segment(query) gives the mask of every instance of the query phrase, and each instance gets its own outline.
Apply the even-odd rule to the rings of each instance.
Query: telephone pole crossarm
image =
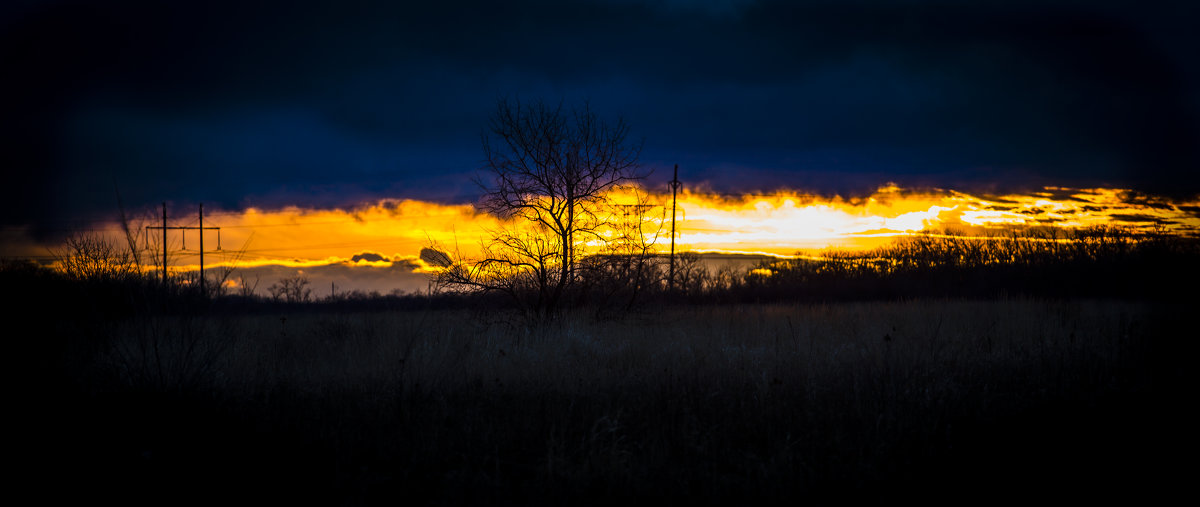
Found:
[[[167,230],[179,230],[183,231],[194,230],[199,231],[200,235],[199,240],[199,248],[198,253],[200,257],[200,284],[202,295],[205,291],[204,268],[204,263],[203,232],[206,230],[213,230],[217,231],[218,242],[217,251],[221,250],[220,233],[220,227],[216,226],[203,226],[203,205],[201,204],[199,208],[199,226],[167,226],[166,204],[164,201],[162,214],[163,226],[146,226],[147,230],[163,230],[162,251],[163,251],[162,274],[162,280],[165,288],[167,281]],[[183,237],[182,249],[186,250],[186,233]]]

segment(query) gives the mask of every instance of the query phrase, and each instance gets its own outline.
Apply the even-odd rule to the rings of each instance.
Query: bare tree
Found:
[[[665,259],[657,254],[657,241],[664,233],[665,216],[655,216],[658,206],[650,203],[646,195],[635,190],[632,194],[634,203],[628,204],[616,204],[612,213],[613,223],[609,224],[607,238],[597,254],[581,260],[582,277],[588,285],[589,291],[600,297],[600,306],[605,307],[617,302],[621,311],[631,310],[643,293],[661,288],[666,276],[664,272]]]
[[[479,182],[486,192],[480,207],[499,217],[525,223],[520,227],[495,231],[484,246],[484,259],[476,262],[460,262],[443,270],[442,282],[479,289],[533,294],[525,306],[546,316],[556,310],[568,288],[576,281],[576,269],[582,244],[589,239],[603,239],[599,232],[607,223],[601,212],[610,191],[641,178],[636,161],[641,147],[628,142],[629,126],[622,120],[608,124],[586,105],[565,111],[562,105],[552,106],[540,101],[528,105],[501,99],[481,139],[485,156],[484,177]]]
[[[206,277],[206,282],[208,287],[212,287],[211,294],[214,297],[223,297],[229,292],[230,286],[226,283],[232,280],[232,276],[238,269],[254,236],[253,231],[239,250],[234,253],[232,257],[227,259],[225,263],[220,263],[210,270],[211,275]],[[244,285],[239,288],[239,293],[244,296],[246,295]],[[240,277],[242,284],[246,283],[244,277]],[[253,285],[256,287],[258,282],[257,277]],[[249,291],[252,295],[254,290],[253,287]]]
[[[711,288],[712,282],[711,274],[701,261],[700,255],[695,252],[681,252],[676,255],[675,280],[675,286],[686,296],[698,296],[706,289]]]
[[[255,296],[255,291],[259,283],[259,276],[256,275],[252,283],[245,279],[244,275],[239,275],[239,281],[237,287],[237,295],[238,295],[244,298],[249,298]]]
[[[126,278],[138,274],[138,267],[131,251],[124,250],[114,242],[96,233],[85,233],[68,237],[62,250],[53,252],[63,272],[69,277],[82,280],[110,280]]]
[[[296,275],[298,276],[281,278],[275,283],[268,287],[267,289],[274,301],[283,301],[291,303],[307,302],[311,300],[311,289],[307,287],[310,283],[306,276]]]
[[[459,260],[442,270],[438,278],[439,284],[486,292],[499,292],[509,296],[529,316],[547,316],[554,310],[562,291],[559,275],[561,249],[555,236],[526,231],[505,230],[494,232],[494,236],[482,243],[482,260]]]

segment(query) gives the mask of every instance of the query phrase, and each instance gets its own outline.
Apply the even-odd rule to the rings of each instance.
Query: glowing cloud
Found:
[[[1184,235],[1200,235],[1200,199],[1174,201],[1120,189],[1075,189],[1048,187],[1035,193],[987,196],[949,190],[911,191],[888,185],[868,197],[852,199],[783,191],[760,195],[726,196],[684,189],[678,197],[676,250],[758,253],[785,255],[826,248],[871,248],[899,236],[952,229],[961,234],[982,235],[1039,227],[1121,226]],[[326,266],[385,273],[419,274],[431,270],[421,251],[431,245],[469,257],[477,254],[489,231],[502,227],[525,227],[529,224],[503,222],[466,204],[448,205],[411,200],[384,200],[351,209],[310,209],[291,207],[275,210],[214,211],[205,216],[205,225],[220,226],[220,251],[216,251],[216,232],[205,232],[206,266],[246,269],[269,267],[297,270]],[[617,221],[640,220],[644,231],[664,253],[669,243],[671,194],[636,192],[628,188],[609,195],[616,206],[601,217]],[[199,268],[196,231],[168,233],[171,270],[186,271]],[[4,254],[10,258],[38,249],[19,232],[9,230]],[[122,246],[127,238],[116,222],[97,228],[95,233]],[[138,241],[147,259],[161,252],[161,235],[150,234]],[[132,225],[136,231],[157,223],[152,217]]]

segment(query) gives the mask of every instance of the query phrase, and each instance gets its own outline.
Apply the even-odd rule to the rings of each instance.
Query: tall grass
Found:
[[[64,432],[39,463],[146,502],[220,498],[236,489],[254,492],[256,501],[298,500],[323,503],[514,504],[611,503],[630,498],[688,499],[700,503],[890,502],[905,499],[957,502],[1020,497],[1043,486],[1062,496],[1108,485],[1132,492],[1161,464],[1151,450],[1127,445],[1126,438],[1156,439],[1148,431],[1172,428],[1149,420],[1166,381],[1154,375],[1162,343],[1152,340],[1163,307],[1108,300],[1054,301],[1014,299],[993,301],[920,300],[888,303],[683,307],[598,322],[581,311],[538,326],[465,311],[137,317],[86,330],[87,351],[73,351],[68,386],[54,394],[70,402],[43,410],[41,432]],[[82,328],[62,324],[50,333],[78,333]]]

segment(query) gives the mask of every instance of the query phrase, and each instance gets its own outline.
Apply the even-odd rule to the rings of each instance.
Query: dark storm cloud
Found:
[[[794,185],[817,191],[854,192],[891,180],[910,185],[1013,187],[1045,184],[1134,186],[1152,192],[1195,193],[1200,76],[1188,49],[1198,47],[1190,3],[1020,2],[700,2],[611,0],[594,2],[339,3],[321,6],[295,2],[23,2],[4,9],[0,46],[6,69],[2,158],[13,194],[2,206],[8,224],[112,208],[114,179],[129,204],[208,201],[228,206],[346,205],[363,198],[391,196],[464,201],[477,192],[466,177],[479,165],[479,132],[499,96],[575,101],[587,98],[605,115],[624,115],[645,143],[643,162],[660,169],[679,162],[690,182],[706,180],[717,190],[742,191]]]

